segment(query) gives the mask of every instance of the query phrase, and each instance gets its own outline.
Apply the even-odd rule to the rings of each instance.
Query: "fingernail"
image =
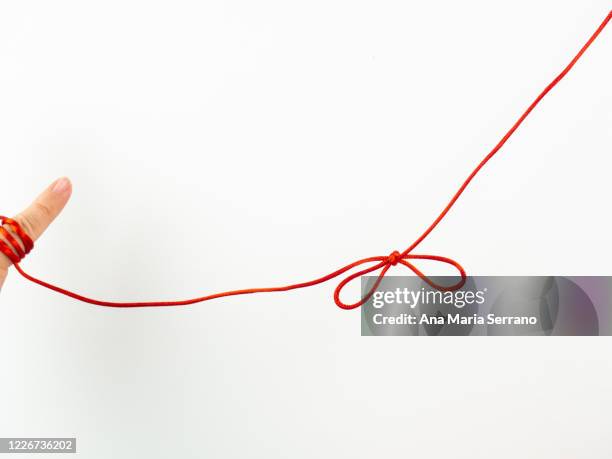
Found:
[[[52,191],[56,193],[62,193],[66,191],[69,188],[70,184],[69,180],[66,178],[61,178],[57,180],[56,181],[52,187]]]

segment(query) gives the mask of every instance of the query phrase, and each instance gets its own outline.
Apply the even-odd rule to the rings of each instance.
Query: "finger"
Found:
[[[14,218],[22,227],[29,236],[34,240],[38,239],[52,222],[59,214],[65,206],[69,199],[72,191],[72,186],[70,182],[67,178],[60,178],[51,184],[47,189],[43,191],[29,207]],[[4,254],[0,254],[0,287],[6,277],[7,269],[12,263]],[[10,232],[10,228],[5,227]]]
[[[72,186],[68,178],[60,178],[54,182],[36,198],[34,202],[25,210],[14,218],[23,228],[33,240],[38,239],[63,209],[69,200],[72,190]]]

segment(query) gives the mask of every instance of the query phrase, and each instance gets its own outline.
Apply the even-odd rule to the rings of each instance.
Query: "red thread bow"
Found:
[[[459,289],[465,284],[467,277],[464,269],[459,263],[449,258],[435,255],[423,255],[409,254],[405,252],[401,253],[394,251],[389,256],[383,257],[373,257],[357,261],[349,266],[351,269],[364,264],[378,262],[374,266],[361,270],[350,275],[341,281],[336,288],[334,292],[334,301],[340,308],[348,310],[360,307],[368,301],[368,300],[378,288],[389,269],[399,263],[408,268],[433,288],[444,291],[450,291]],[[445,286],[438,284],[433,281],[409,261],[415,259],[436,261],[449,264],[456,268],[460,275],[461,279],[456,283],[449,286]],[[381,270],[373,286],[368,293],[357,302],[352,304],[343,303],[340,298],[340,293],[345,286],[352,281],[360,277],[379,270]]]

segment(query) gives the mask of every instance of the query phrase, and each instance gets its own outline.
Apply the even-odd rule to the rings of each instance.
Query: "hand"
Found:
[[[36,198],[36,200],[25,210],[14,218],[34,241],[40,237],[47,228],[63,209],[71,196],[72,188],[70,181],[66,178],[60,178],[54,182]],[[12,263],[4,254],[0,252],[0,288],[1,288],[8,274],[8,270]],[[12,233],[8,225],[4,228]]]

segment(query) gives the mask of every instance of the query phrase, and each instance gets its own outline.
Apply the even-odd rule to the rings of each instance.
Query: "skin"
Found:
[[[34,241],[38,239],[61,212],[70,198],[72,191],[72,186],[70,180],[66,178],[60,178],[55,181],[44,190],[34,201],[30,206],[14,218]],[[4,254],[0,253],[0,288],[1,288],[8,274],[9,269],[12,263]],[[5,226],[5,229],[10,230],[9,226]]]

